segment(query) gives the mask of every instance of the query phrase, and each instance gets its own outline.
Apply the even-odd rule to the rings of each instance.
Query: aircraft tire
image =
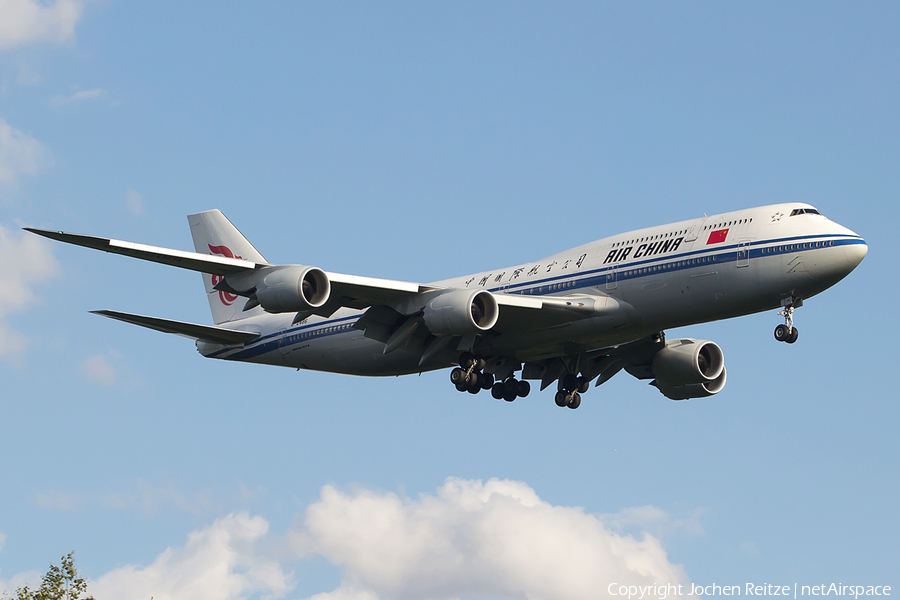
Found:
[[[787,342],[791,334],[791,330],[784,324],[780,324],[775,328],[774,335],[775,339],[780,342]]]
[[[799,334],[798,329],[793,327],[789,336],[785,341],[789,344],[793,344],[794,343],[798,340]]]
[[[572,396],[572,400],[566,405],[571,409],[576,409],[580,406],[581,402],[581,398],[580,394],[576,392]]]
[[[503,399],[508,402],[512,402],[517,399],[517,394],[513,392],[506,391],[504,394]]]
[[[481,373],[479,376],[479,381],[482,389],[487,390],[492,389],[494,382],[494,376],[489,373]]]
[[[478,394],[481,390],[482,392],[482,388],[479,384],[475,383],[468,386],[467,391],[471,394]]]
[[[454,385],[458,385],[465,382],[466,377],[466,371],[463,369],[458,367],[451,370],[450,375],[450,380]]]
[[[588,391],[590,386],[590,380],[580,375],[577,379],[577,386],[574,390],[580,393],[584,393]]]
[[[456,390],[460,392],[465,392],[469,390],[468,385],[464,384],[456,384],[455,386]]]
[[[565,407],[568,403],[567,396],[566,392],[562,391],[558,391],[555,396],[555,402],[557,406],[561,407]]]
[[[463,352],[459,358],[459,366],[463,369],[468,369],[474,362],[474,356],[469,352]]]
[[[498,400],[502,400],[504,397],[504,386],[502,382],[496,382],[491,388],[491,394],[494,399]]]
[[[528,396],[530,392],[531,388],[530,383],[527,381],[521,380],[517,382],[517,389],[516,391],[518,396],[523,398]]]
[[[577,378],[575,374],[570,373],[565,375],[563,379],[563,388],[566,390],[571,391],[575,390],[578,384]]]

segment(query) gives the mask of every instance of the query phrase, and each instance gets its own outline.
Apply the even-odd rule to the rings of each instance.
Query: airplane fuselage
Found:
[[[666,329],[776,309],[792,299],[808,299],[835,284],[857,266],[868,250],[862,237],[821,215],[808,204],[786,203],[733,212],[629,232],[592,242],[533,262],[481,272],[431,284],[437,287],[483,290],[527,296],[585,297],[596,303],[616,303],[619,309],[537,328],[507,326],[501,334],[479,341],[478,352],[524,363],[624,344]],[[343,308],[326,318],[312,315],[294,324],[294,314],[262,314],[228,324],[231,329],[259,333],[261,337],[248,343],[228,345],[197,341],[198,350],[207,357],[358,375],[400,375],[444,368],[455,364],[460,350],[450,346],[420,365],[421,350],[414,335],[399,349],[386,353],[384,340],[374,339],[353,326],[365,311]]]

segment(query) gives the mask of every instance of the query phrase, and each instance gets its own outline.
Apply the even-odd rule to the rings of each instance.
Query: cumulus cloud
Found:
[[[4,119],[0,118],[0,183],[13,183],[22,175],[35,176],[48,161],[48,153],[42,144],[32,137],[9,125]]]
[[[89,585],[89,593],[99,598],[141,599],[153,598],[202,600],[207,599],[224,600],[244,598],[251,594],[260,594],[270,597],[282,597],[293,588],[291,576],[276,559],[267,556],[257,547],[268,531],[268,523],[261,517],[251,517],[246,513],[237,513],[218,520],[209,528],[191,533],[185,546],[181,548],[169,548],[161,554],[147,567],[126,566],[107,573]]]
[[[145,216],[145,212],[142,195],[135,191],[129,188],[126,193],[126,205],[130,212],[137,216]]]
[[[461,596],[575,599],[594,599],[607,596],[607,587],[612,581],[624,585],[688,583],[682,567],[671,563],[657,538],[645,533],[639,537],[617,533],[604,525],[603,518],[576,507],[555,506],[541,500],[526,483],[493,479],[486,483],[451,478],[433,495],[423,495],[417,500],[404,499],[394,494],[361,489],[346,493],[327,485],[318,502],[310,505],[296,530],[291,533],[293,546],[301,556],[322,555],[343,569],[342,586],[331,592],[313,597],[317,600],[394,598],[457,598]]]
[[[0,357],[13,355],[24,349],[26,339],[8,327],[5,318],[11,312],[23,310],[38,300],[32,290],[33,286],[45,282],[59,272],[58,263],[52,255],[48,244],[36,236],[23,232],[15,233],[0,225],[0,263],[3,267],[0,271]]]
[[[422,494],[416,499],[360,488],[347,492],[325,485],[318,500],[297,517],[285,540],[270,534],[267,520],[244,512],[232,514],[190,534],[185,545],[166,549],[148,566],[129,565],[114,570],[89,583],[89,592],[98,598],[233,599],[249,597],[281,598],[295,589],[290,564],[322,555],[342,570],[341,584],[336,589],[311,596],[308,600],[448,600],[466,597],[520,598],[527,600],[591,600],[608,597],[608,585],[689,584],[681,566],[672,564],[658,539],[648,533],[624,534],[607,524],[610,515],[593,515],[580,508],[545,503],[527,483],[494,479],[486,482],[451,478],[433,494]],[[656,523],[670,519],[664,512],[650,506],[620,513],[618,524],[631,527],[640,520]]]
[[[109,364],[106,354],[102,353],[88,357],[84,360],[81,366],[81,371],[84,378],[90,382],[98,384],[107,387],[111,386],[115,382],[116,374],[114,367]]]
[[[31,0],[0,0],[0,51],[32,43],[45,42],[60,44],[73,37],[75,25],[83,12],[83,2],[76,0],[57,0],[49,4]]]

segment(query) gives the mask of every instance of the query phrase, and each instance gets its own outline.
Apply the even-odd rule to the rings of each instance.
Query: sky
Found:
[[[116,0],[0,0],[0,592],[34,583],[69,551],[96,598],[279,598],[328,600],[603,598],[615,585],[853,585],[898,587],[900,464],[897,387],[896,235],[900,186],[900,10],[896,3],[401,2],[129,3]],[[717,342],[725,352],[729,384],[713,398],[674,402],[624,373],[586,394],[578,411],[558,409],[549,390],[511,403],[455,392],[445,371],[395,378],[361,378],[203,359],[190,341],[90,315],[89,310],[110,309],[211,324],[199,274],[37,239],[21,227],[49,228],[192,250],[186,214],[219,207],[271,262],[310,264],[330,271],[411,281],[431,281],[533,260],[619,232],[787,200],[808,203],[867,239],[869,256],[849,277],[796,311],[797,345],[774,341],[775,311],[669,332]]]

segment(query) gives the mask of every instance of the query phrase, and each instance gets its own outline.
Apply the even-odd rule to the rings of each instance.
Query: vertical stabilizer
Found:
[[[256,249],[224,215],[221,211],[215,209],[187,216],[196,252],[206,254],[213,254],[233,258],[238,258],[260,263],[268,263]],[[263,313],[263,309],[258,306],[248,311],[242,311],[248,299],[213,288],[221,280],[220,276],[203,273],[202,277],[215,324],[236,320]]]

